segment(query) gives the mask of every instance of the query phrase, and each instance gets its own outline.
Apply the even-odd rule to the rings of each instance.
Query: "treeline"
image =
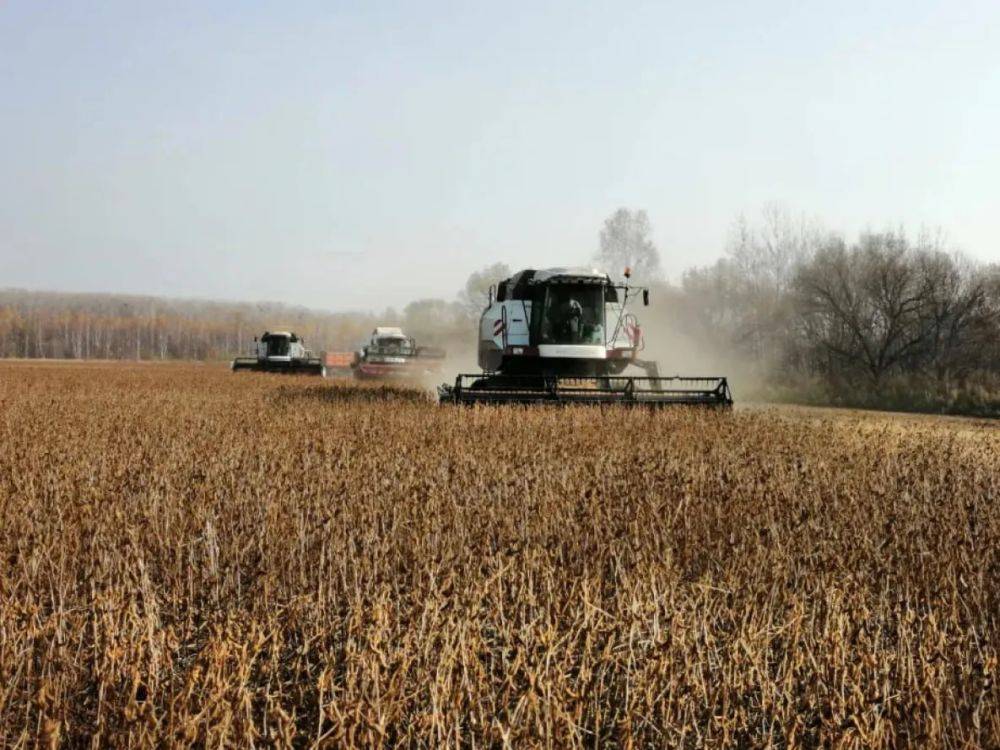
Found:
[[[678,285],[660,287],[661,301],[655,309],[655,324],[680,332],[710,356],[713,365],[733,368],[749,393],[760,397],[898,409],[1000,415],[1000,266],[979,265],[949,250],[940,236],[924,235],[912,240],[902,231],[865,233],[853,242],[771,208],[759,223],[738,222],[726,256],[710,267],[689,270]]]
[[[254,337],[267,330],[293,330],[303,337],[308,347],[316,352],[354,350],[369,336],[375,325],[400,325],[424,344],[446,346],[464,338],[473,347],[474,321],[478,319],[490,281],[475,273],[454,300],[422,299],[410,303],[401,311],[328,313],[274,303],[233,303],[108,294],[82,294],[0,289],[0,357],[71,359],[192,360],[222,360],[249,351]],[[491,267],[503,276],[506,267]]]
[[[364,313],[323,313],[271,303],[245,304],[102,294],[76,294],[0,289],[0,357],[92,359],[192,359],[201,360],[226,359],[248,350],[254,337],[265,330],[290,329],[302,335],[308,346],[316,350],[353,348],[382,317]]]

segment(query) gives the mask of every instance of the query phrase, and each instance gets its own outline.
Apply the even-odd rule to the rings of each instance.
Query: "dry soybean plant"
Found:
[[[1000,430],[969,422],[816,412],[483,408],[440,407],[417,391],[224,371],[207,366],[0,365],[0,746],[595,747],[1000,747],[1000,689],[997,684],[1000,604]]]

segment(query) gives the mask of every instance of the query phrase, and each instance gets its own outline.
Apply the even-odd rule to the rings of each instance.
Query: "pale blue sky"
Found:
[[[943,228],[954,245],[980,260],[1000,261],[1000,2],[413,3],[251,2],[8,2],[0,3],[0,286],[295,302],[327,309],[381,308],[425,296],[452,296],[472,270],[498,260],[515,267],[583,261],[594,249],[602,219],[620,205],[647,208],[668,274],[718,258],[735,217],[776,201],[845,232],[890,226]]]

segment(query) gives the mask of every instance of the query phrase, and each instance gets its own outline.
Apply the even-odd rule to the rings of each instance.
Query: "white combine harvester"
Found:
[[[629,273],[626,269],[624,283],[615,284],[605,272],[582,268],[556,268],[521,271],[491,288],[489,302],[480,319],[478,357],[482,373],[457,375],[454,385],[446,384],[438,388],[441,403],[614,403],[659,405],[682,404],[731,406],[732,400],[726,377],[661,377],[656,362],[638,358],[645,342],[637,318],[626,309],[629,302],[637,293],[648,306],[649,289],[629,286]],[[622,374],[630,367],[643,371],[640,376]]]
[[[445,351],[431,347],[418,347],[415,340],[397,327],[380,326],[374,329],[369,340],[356,354],[353,366],[355,376],[359,379],[409,379],[440,372],[441,362],[445,356]]]
[[[293,332],[278,332],[265,332],[263,336],[254,338],[252,357],[236,357],[232,362],[231,367],[234,372],[244,370],[325,376],[324,360],[305,348],[304,341]]]

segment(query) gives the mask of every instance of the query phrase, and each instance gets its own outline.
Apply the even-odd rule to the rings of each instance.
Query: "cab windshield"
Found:
[[[373,347],[373,353],[377,354],[388,355],[407,356],[413,354],[413,348],[411,340],[406,338],[383,338],[376,341]]]
[[[267,356],[287,356],[289,352],[290,342],[288,337],[280,336],[269,336],[266,341],[267,349]]]
[[[584,345],[605,345],[605,291],[603,285],[554,284],[546,287],[538,330],[540,344]]]

